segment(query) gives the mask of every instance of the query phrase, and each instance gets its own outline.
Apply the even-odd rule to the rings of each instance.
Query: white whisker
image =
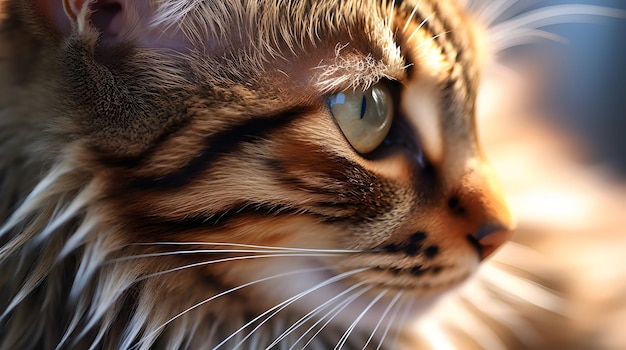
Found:
[[[410,42],[414,35],[429,21],[431,17],[435,16],[435,14],[430,14],[432,15],[427,16],[418,26],[409,36],[407,39],[407,42]]]
[[[181,266],[174,268],[161,271],[143,276],[137,279],[135,282],[139,282],[147,279],[156,277],[164,275],[170,273],[187,269],[198,267],[205,266],[218,263],[230,262],[234,261],[255,259],[262,258],[285,257],[323,257],[336,256],[333,254],[297,254],[295,253],[291,254],[285,253],[280,254],[266,254],[260,255],[242,256],[226,258],[200,262]]]
[[[449,33],[450,33],[450,31],[447,31],[440,33],[431,37],[427,40],[421,43],[416,47],[419,48],[424,45],[432,41],[433,41],[438,38]]]
[[[320,305],[302,317],[287,329],[278,336],[271,344],[266,347],[266,350],[268,350],[276,345],[290,334],[309,320],[313,317],[317,315],[331,304],[336,300],[341,297],[357,288],[362,286],[367,283],[364,280],[354,285]]]
[[[449,322],[456,324],[458,328],[462,330],[483,349],[506,350],[507,346],[502,341],[494,332],[494,331],[472,312],[462,305],[458,300],[454,300],[454,303],[450,304],[455,312],[455,318],[449,318]],[[471,325],[471,329],[467,331],[468,325]]]
[[[423,0],[420,0],[414,7],[405,24],[403,27],[402,32],[406,32],[407,29],[420,6],[422,1]]]
[[[399,330],[403,329],[409,318],[411,309],[412,309],[416,299],[412,298],[408,300],[406,307],[403,311],[398,323],[398,327],[396,327],[396,332],[394,341],[392,342],[393,346],[393,348],[398,348],[397,344],[399,343],[400,332]],[[383,339],[379,345],[379,347],[383,344],[384,338]]]
[[[493,266],[483,265],[484,272],[480,276],[480,280],[492,288],[501,291],[502,294],[514,296],[520,299],[539,307],[564,316],[567,314],[566,301],[551,292],[545,287],[533,281],[527,280],[519,276],[512,275]]]
[[[362,350],[366,350],[367,346],[369,345],[378,329],[387,315],[402,295],[404,291],[402,290],[397,293],[395,297],[391,300],[378,321],[370,335],[362,349]]]
[[[144,258],[148,258],[168,256],[183,255],[208,254],[223,254],[246,253],[269,253],[267,252],[275,253],[276,250],[213,250],[198,249],[200,250],[182,250],[157,253],[151,253],[128,256],[121,258],[112,259],[107,263],[114,263]],[[304,256],[304,254],[298,253],[287,253],[293,250],[289,250],[285,253],[280,253],[286,256]],[[311,256],[332,256],[336,254],[330,253],[326,252],[322,254],[316,253],[312,253]],[[264,256],[262,255],[254,255],[257,256]],[[295,249],[293,252],[297,252]],[[299,251],[305,251],[304,249]],[[278,253],[273,255],[279,255]],[[336,253],[341,254],[343,253]]]
[[[534,43],[537,39],[541,39],[560,43],[564,43],[568,42],[561,36],[543,30],[533,29],[520,29],[504,37],[499,41],[497,37],[492,40],[492,45],[495,52],[502,52],[511,48]]]
[[[626,18],[626,11],[599,6],[587,5],[555,5],[534,10],[492,26],[489,29],[491,40],[496,43],[505,43],[512,34],[520,35],[519,31],[522,29],[536,29],[552,25],[568,23],[589,23],[596,17],[603,17]]]
[[[321,267],[317,268],[303,269],[288,272],[259,279],[231,288],[225,291],[221,292],[206,299],[191,306],[174,316],[152,331],[130,349],[137,349],[144,341],[143,339],[150,338],[158,334],[168,325],[180,317],[197,308],[223,296],[252,285],[260,283],[274,279],[302,273],[310,273],[322,271],[330,269],[330,267]]]
[[[516,0],[498,0],[487,4],[477,11],[477,16],[487,27],[491,25],[497,18],[509,9],[515,4]]]
[[[351,334],[357,325],[369,310],[390,290],[386,289],[379,293],[364,309],[357,317],[354,321],[345,332],[333,350],[338,350],[342,349]]]
[[[310,288],[290,298],[267,310],[250,321],[229,336],[212,349],[215,350],[225,344],[237,334],[249,326],[270,313],[272,313],[261,322],[246,336],[234,347],[235,349],[240,347],[249,337],[252,334],[279,312],[294,302],[307,295],[323,287],[369,269],[370,268],[361,268],[342,273],[317,284]]]
[[[388,334],[391,328],[398,316],[400,311],[404,305],[406,305],[408,301],[406,301],[399,304],[398,305],[390,317],[390,320],[388,321],[384,331],[378,344],[376,350],[377,350],[381,349]]]
[[[187,245],[200,246],[204,245],[215,246],[226,246],[246,248],[259,249],[290,251],[322,252],[331,253],[360,253],[364,250],[336,249],[303,248],[301,247],[286,247],[274,246],[256,245],[220,242],[151,242],[149,243],[135,243],[131,245],[140,246],[147,246],[170,245],[180,245],[182,246]]]
[[[530,323],[517,314],[511,306],[505,303],[500,301],[487,293],[484,287],[477,284],[471,284],[468,288],[463,299],[474,308],[477,312],[481,312],[494,320],[499,324],[505,326],[514,333],[517,337],[524,345],[524,347],[530,349],[539,348],[541,344],[540,342],[541,336],[533,327]],[[480,305],[490,305],[490,308],[481,308]]]
[[[296,344],[301,341],[304,337],[320,323],[328,317],[326,321],[313,335],[301,349],[305,349],[330,322],[348,306],[362,295],[373,288],[371,285],[364,288],[337,305],[332,309],[324,316],[322,317],[314,324],[304,333],[299,337],[289,349],[289,350],[293,350]]]

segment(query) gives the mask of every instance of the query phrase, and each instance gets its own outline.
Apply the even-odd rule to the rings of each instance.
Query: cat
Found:
[[[456,0],[315,2],[311,1],[150,1],[106,0],[26,1],[0,1],[2,24],[0,35],[0,125],[0,349],[108,348],[123,349],[174,348],[396,348],[406,342],[405,326],[470,277],[478,265],[510,238],[515,225],[494,175],[483,154],[476,132],[476,98],[482,70],[490,55],[484,44],[486,28]]]

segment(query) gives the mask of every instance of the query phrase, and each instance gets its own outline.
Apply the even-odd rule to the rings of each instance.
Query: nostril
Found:
[[[448,201],[448,207],[451,209],[455,209],[459,207],[460,203],[458,198],[456,197],[450,197]]]
[[[476,248],[482,261],[494,252],[511,237],[512,231],[500,225],[488,224],[482,226],[476,233],[467,237],[469,242]]]
[[[456,214],[461,215],[465,214],[465,208],[461,206],[461,203],[459,198],[455,196],[449,198],[447,203],[448,207],[451,211],[452,212]]]

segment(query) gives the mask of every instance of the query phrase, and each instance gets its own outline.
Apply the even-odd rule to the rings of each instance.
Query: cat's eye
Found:
[[[389,131],[392,124],[394,111],[393,95],[385,83],[379,83],[374,85],[365,91],[346,91],[332,95],[328,101],[331,112],[345,137],[355,150],[362,154],[366,154],[372,152],[383,142]]]

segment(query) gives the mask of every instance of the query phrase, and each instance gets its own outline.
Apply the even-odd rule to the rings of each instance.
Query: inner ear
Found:
[[[65,36],[69,36],[74,29],[81,33],[87,30],[96,30],[103,40],[116,38],[121,35],[127,34],[132,30],[127,6],[133,3],[123,0],[35,0],[35,9],[50,23],[52,27]]]
[[[186,51],[192,47],[191,42],[179,26],[155,27],[152,23],[156,4],[154,0],[32,0],[35,4],[35,9],[54,29],[65,37],[69,37],[73,31],[104,44],[114,44],[130,40],[140,46],[149,47],[168,48],[181,51]],[[205,43],[211,44],[211,38],[206,38]],[[186,0],[178,0],[182,3]]]
[[[128,16],[128,3],[123,2],[123,0],[63,0],[63,6],[66,14],[73,26],[81,34],[88,31],[97,31],[102,41],[106,41],[117,38],[121,34],[128,33],[130,22]]]

